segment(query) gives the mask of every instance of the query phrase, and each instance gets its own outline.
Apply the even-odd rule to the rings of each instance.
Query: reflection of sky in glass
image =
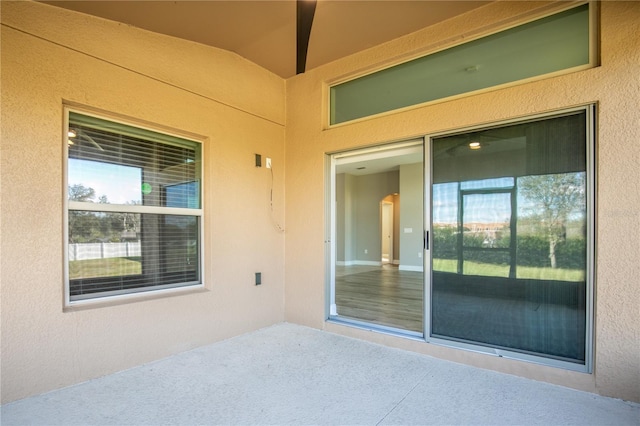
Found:
[[[510,221],[511,206],[509,194],[470,194],[464,196],[464,222],[498,223]],[[456,224],[458,212],[458,182],[433,185],[433,210],[433,223],[442,224]],[[467,189],[496,188],[509,187],[513,182],[513,178],[506,178],[502,179],[491,179],[488,186],[486,181],[469,181],[460,184]]]
[[[498,178],[477,180],[461,182],[461,190],[480,189],[510,188],[514,185],[514,177],[504,177],[502,178]]]
[[[451,183],[435,184],[432,188],[432,222],[441,224],[448,223],[453,224],[457,223],[457,201],[458,183],[456,182]]]
[[[167,186],[166,189],[166,206],[169,207],[195,208],[199,208],[199,187],[198,182],[189,182]]]
[[[510,194],[498,193],[500,194],[471,194],[463,196],[464,208],[464,216],[463,220],[464,224],[479,222],[482,223],[509,223],[511,213],[510,200]]]
[[[80,184],[88,188],[93,188],[95,191],[95,200],[97,203],[98,198],[104,195],[107,197],[109,203],[116,204],[123,204],[134,201],[141,204],[141,194],[142,172],[140,168],[94,161],[75,159],[70,158],[68,161],[68,186]]]
[[[511,209],[511,202],[509,193],[500,193],[496,194],[465,194],[463,198],[464,202],[464,223],[502,223],[510,221]],[[450,183],[434,184],[432,188],[433,200],[432,198],[433,224],[457,224],[458,206],[458,182],[450,182]],[[515,182],[515,178],[511,177],[479,180],[461,182],[459,187],[463,190],[475,190],[505,188],[511,188]],[[540,212],[541,207],[538,200],[530,199],[524,196],[523,191],[519,190],[517,196],[517,218],[529,217]],[[583,219],[585,214],[584,209],[585,202],[584,197],[569,214],[569,219],[574,220]],[[529,178],[528,176],[518,177],[518,181]],[[584,172],[579,172],[575,175],[584,177]]]
[[[469,194],[464,196],[464,222],[498,223],[510,221],[511,207],[509,194]],[[444,224],[456,224],[458,213],[458,182],[453,182],[433,185],[433,223]],[[463,190],[476,190],[514,187],[514,177],[502,177],[504,178],[485,179],[461,182],[459,187]]]

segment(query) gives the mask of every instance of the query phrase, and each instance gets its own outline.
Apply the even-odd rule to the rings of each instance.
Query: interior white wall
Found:
[[[357,262],[381,263],[381,218],[380,203],[387,195],[399,192],[399,171],[388,172],[357,176],[354,177],[355,183],[353,198],[355,207],[354,212],[354,220],[356,231],[356,241],[355,245]]]
[[[401,197],[400,238],[400,270],[423,270],[423,255],[424,205],[424,192],[423,163],[400,165],[400,193]]]

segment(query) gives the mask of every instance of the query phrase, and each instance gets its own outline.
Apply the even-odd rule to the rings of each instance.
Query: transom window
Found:
[[[596,60],[594,34],[591,15],[595,12],[588,3],[510,28],[365,75],[330,86],[330,110],[329,125],[334,125],[412,106],[454,97],[524,81],[595,66]]]
[[[73,111],[68,111],[67,168],[67,230],[66,247],[67,304],[87,300],[181,287],[202,285],[202,216],[201,177],[202,173],[201,146],[198,142]]]

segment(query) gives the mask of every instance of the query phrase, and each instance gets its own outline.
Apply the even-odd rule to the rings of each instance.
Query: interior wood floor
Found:
[[[584,307],[572,301],[578,296],[569,291],[566,295],[547,292],[542,300],[537,300],[531,288],[526,295],[506,297],[491,293],[474,294],[469,290],[453,291],[445,286],[433,294],[434,306],[432,322],[433,334],[445,338],[478,343],[500,348],[510,348],[528,353],[542,353],[565,360],[584,360],[585,313]],[[424,293],[423,272],[400,271],[396,265],[377,266],[336,266],[336,299],[337,311],[340,316],[370,323],[419,333],[423,332]]]
[[[423,272],[399,271],[397,266],[386,264],[382,266],[336,266],[336,302],[338,315],[381,325],[422,333],[423,329]]]

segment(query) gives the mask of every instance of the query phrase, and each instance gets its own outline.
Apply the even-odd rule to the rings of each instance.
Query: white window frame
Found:
[[[192,134],[187,135],[177,131],[169,131],[138,122],[133,119],[118,117],[102,111],[96,112],[91,109],[65,105],[62,136],[63,150],[63,183],[62,188],[63,210],[63,251],[64,273],[64,299],[63,306],[65,310],[78,307],[116,303],[133,299],[147,299],[170,294],[190,292],[205,289],[205,274],[204,261],[205,257],[204,230],[204,196],[205,192],[204,173],[204,143],[206,139]],[[200,189],[200,208],[187,208],[165,207],[119,204],[106,204],[86,202],[69,201],[68,196],[68,142],[69,116],[72,112],[78,114],[161,134],[186,140],[198,144],[200,148],[200,171],[197,177]],[[191,282],[142,287],[110,292],[99,292],[91,294],[84,298],[71,299],[70,291],[69,256],[69,210],[100,212],[112,212],[142,214],[165,214],[183,216],[197,217],[199,222],[198,245],[198,280]]]

